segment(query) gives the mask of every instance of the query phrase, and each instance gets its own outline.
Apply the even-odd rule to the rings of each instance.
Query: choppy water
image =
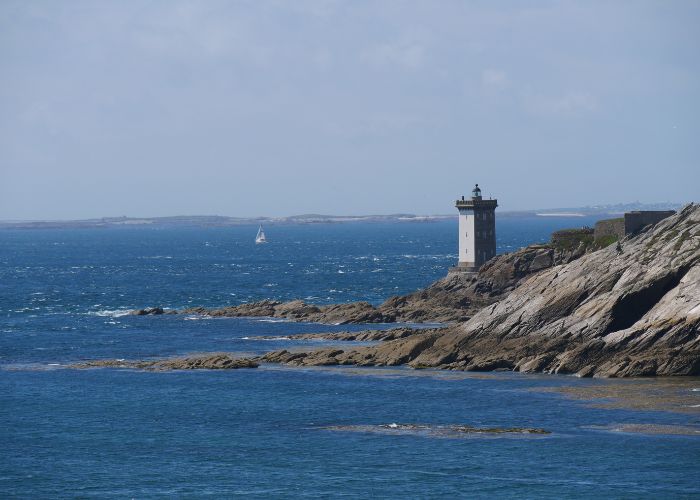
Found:
[[[253,495],[268,497],[328,496],[437,498],[446,496],[567,497],[695,497],[699,496],[700,437],[692,434],[699,426],[700,380],[659,386],[649,382],[649,391],[672,394],[678,411],[633,410],[623,407],[600,408],[545,388],[575,389],[629,383],[519,374],[461,374],[401,369],[295,369],[268,365],[254,370],[153,373],[110,369],[74,371],[61,366],[80,360],[102,358],[135,359],[214,351],[254,353],[281,348],[304,348],[325,344],[317,341],[289,341],[285,335],[348,328],[245,319],[203,319],[183,316],[137,317],[123,315],[132,308],[150,306],[223,305],[264,298],[300,298],[319,303],[360,300],[377,303],[391,295],[413,291],[442,276],[456,258],[455,222],[273,226],[265,228],[271,243],[260,247],[251,243],[257,228],[0,231],[0,495],[4,497],[183,497]],[[553,432],[545,436],[471,436],[459,439],[327,430],[328,426],[370,426],[395,422],[493,427],[539,427]],[[590,219],[499,220],[499,252],[546,238],[556,228],[593,223]],[[623,424],[657,425],[651,429],[686,429],[681,435],[612,431]]]

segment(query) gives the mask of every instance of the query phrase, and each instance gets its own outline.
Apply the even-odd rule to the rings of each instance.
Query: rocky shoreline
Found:
[[[274,351],[254,360],[302,366],[323,365],[387,366],[407,364],[412,367],[479,371],[508,370],[610,377],[700,375],[700,205],[690,204],[674,215],[634,237],[599,250],[582,242],[577,248],[559,249],[551,245],[536,245],[491,259],[476,276],[452,274],[423,290],[401,297],[393,297],[377,307],[365,302],[314,307],[299,301],[283,303],[266,301],[218,309],[191,308],[176,313],[215,316],[267,316],[297,321],[343,324],[348,323],[436,322],[451,323],[446,328],[418,330],[405,329],[399,334],[347,334],[346,340],[382,340],[380,345],[345,349],[329,348],[305,352]],[[141,310],[134,314],[159,314],[165,311]]]
[[[210,370],[225,369],[257,368],[260,364],[250,358],[238,358],[226,353],[216,353],[212,354],[203,354],[198,356],[180,357],[157,360],[148,360],[132,361],[120,359],[102,360],[96,360],[73,364],[68,366],[68,368],[79,369],[102,368],[126,368],[153,371],[187,370],[206,369]]]

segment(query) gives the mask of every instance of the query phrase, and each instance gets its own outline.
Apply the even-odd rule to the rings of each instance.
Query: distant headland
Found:
[[[398,213],[385,215],[339,215],[307,214],[279,217],[238,217],[211,215],[188,215],[157,217],[130,217],[126,216],[71,220],[0,220],[0,229],[89,229],[135,227],[223,227],[264,224],[269,225],[370,222],[379,223],[432,222],[457,218],[457,214],[427,215],[419,215],[407,213]],[[539,217],[573,217],[596,216],[602,218],[619,216],[626,212],[636,210],[678,210],[684,204],[667,202],[648,204],[635,202],[627,203],[547,209],[540,209],[516,211],[499,211],[498,218]]]

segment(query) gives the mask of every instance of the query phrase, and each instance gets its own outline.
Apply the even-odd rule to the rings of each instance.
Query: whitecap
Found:
[[[134,310],[131,309],[102,309],[104,310],[92,311],[86,314],[101,317],[120,317],[128,315]]]
[[[240,340],[248,340],[267,341],[291,340],[290,338],[286,336],[270,337],[252,337],[247,336],[243,337],[240,337]]]

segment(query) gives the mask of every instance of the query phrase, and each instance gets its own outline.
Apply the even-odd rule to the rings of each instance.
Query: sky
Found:
[[[498,197],[500,210],[570,207],[626,202],[699,202],[700,196],[700,1],[360,1],[215,1],[51,1],[0,1],[0,220],[185,215],[274,216],[301,214],[450,214],[455,200],[479,183],[486,196]]]

